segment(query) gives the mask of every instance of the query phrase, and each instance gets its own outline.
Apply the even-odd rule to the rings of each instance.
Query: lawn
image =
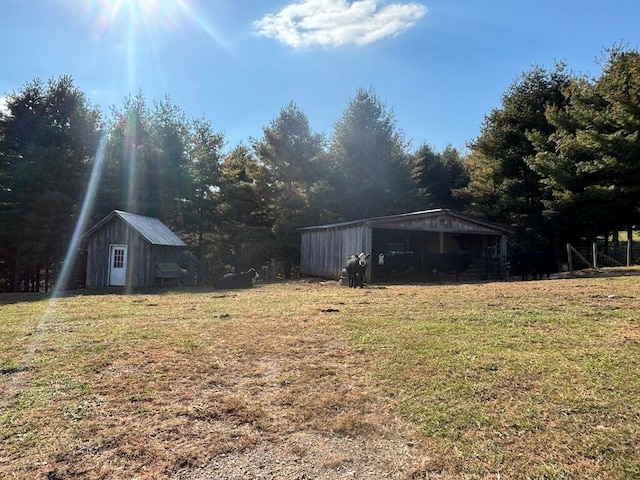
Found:
[[[0,478],[34,479],[186,478],[341,478],[452,479],[457,478],[640,479],[640,275],[466,284],[371,286],[356,290],[338,286],[336,282],[298,281],[259,285],[251,290],[221,291],[198,289],[135,292],[103,291],[69,292],[58,298],[35,294],[0,294]]]

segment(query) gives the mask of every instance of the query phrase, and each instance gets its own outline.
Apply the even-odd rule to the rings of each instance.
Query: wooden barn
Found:
[[[390,280],[398,281],[423,279],[425,257],[431,254],[454,252],[469,252],[473,261],[468,269],[467,278],[504,278],[507,268],[507,239],[512,230],[507,227],[446,209],[436,209],[305,228],[301,228],[301,274],[339,280],[349,254],[371,253],[366,282]]]
[[[85,233],[82,238],[87,244],[86,288],[113,286],[146,287],[178,284],[188,273],[186,268],[181,268],[181,263],[185,267],[189,256],[184,250],[187,245],[164,224],[157,218],[150,217],[114,210]]]

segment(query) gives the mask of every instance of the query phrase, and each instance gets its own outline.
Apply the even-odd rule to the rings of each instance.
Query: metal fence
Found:
[[[633,265],[640,264],[640,249],[637,242],[632,242],[630,246],[628,241],[610,242],[600,240],[594,243],[572,244],[567,244],[568,270],[576,270],[588,268],[600,268]]]

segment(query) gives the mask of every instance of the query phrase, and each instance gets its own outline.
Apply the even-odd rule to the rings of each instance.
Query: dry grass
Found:
[[[304,478],[302,471],[324,478],[598,478],[639,478],[640,466],[640,275],[528,282],[348,289],[331,282],[299,282],[265,285],[246,291],[223,292],[198,290],[168,292],[77,294],[54,299],[29,295],[0,295],[0,478]]]

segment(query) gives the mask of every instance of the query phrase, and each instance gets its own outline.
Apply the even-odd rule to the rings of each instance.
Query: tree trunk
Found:
[[[198,260],[201,261],[202,260],[203,246],[203,238],[204,222],[203,218],[204,214],[201,207],[198,212],[198,234],[197,253],[196,255]]]
[[[284,278],[286,279],[290,279],[291,277],[292,263],[290,260],[285,260],[283,266],[284,272]]]
[[[12,287],[13,292],[20,292],[20,287],[22,279],[21,276],[21,268],[20,263],[17,259],[14,263],[13,268],[14,268],[13,273],[13,289]]]
[[[241,267],[242,259],[242,244],[240,241],[236,241],[234,247],[234,273],[241,273],[242,269],[241,271],[242,265]]]
[[[34,277],[33,286],[33,292],[38,292],[40,291],[40,287],[41,269],[39,263],[35,268],[33,273]]]

